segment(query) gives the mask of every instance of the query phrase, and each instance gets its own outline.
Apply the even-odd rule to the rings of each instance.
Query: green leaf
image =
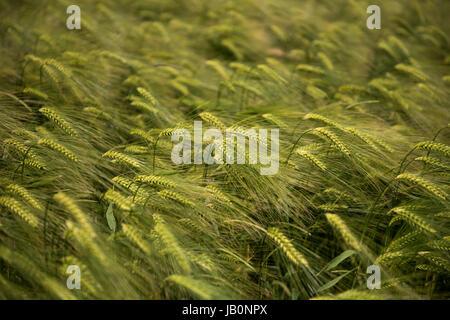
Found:
[[[116,228],[116,221],[113,212],[113,203],[110,203],[110,204],[107,210],[106,215],[107,222],[110,229],[114,232],[115,232]]]
[[[335,285],[342,279],[350,273],[356,269],[353,269],[338,277],[332,280],[320,287],[317,291],[318,294],[320,292],[326,290],[334,286]]]
[[[338,256],[336,257],[331,261],[330,261],[325,270],[326,271],[328,271],[334,268],[338,265],[343,261],[354,254],[357,254],[357,251],[351,250],[347,250],[343,252]]]

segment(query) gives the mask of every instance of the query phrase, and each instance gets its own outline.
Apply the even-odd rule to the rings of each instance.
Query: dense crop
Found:
[[[448,17],[450,2],[443,0],[415,0],[382,1],[382,30],[366,29],[366,7],[376,1],[329,0],[226,0],[79,1],[82,30],[66,29],[68,1],[23,1],[0,2],[0,298],[33,299],[186,299],[303,299],[320,298],[371,299],[448,297],[450,263],[450,179],[450,47]],[[191,130],[194,120],[201,120],[206,128],[280,128],[280,169],[276,175],[260,176],[259,165],[173,164],[171,134],[180,127]],[[367,266],[377,264],[382,270],[381,290],[367,290]],[[81,270],[81,291],[66,288],[67,266],[76,264]]]

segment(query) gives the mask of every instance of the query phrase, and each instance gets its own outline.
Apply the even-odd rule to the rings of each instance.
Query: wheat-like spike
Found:
[[[443,217],[450,218],[450,211],[442,211],[444,212],[440,212],[436,214],[436,217]]]
[[[10,138],[8,138],[3,141],[4,145],[11,147],[16,150],[16,151],[22,155],[28,154],[27,155],[28,157],[37,160],[38,158],[34,151],[21,142],[17,140]]]
[[[133,180],[121,176],[117,176],[113,178],[112,177],[112,181],[121,186],[131,191],[131,192],[135,192],[136,191],[138,187],[134,182]]]
[[[356,103],[356,101],[351,96],[344,94],[339,93],[335,93],[333,97],[335,99],[339,101],[341,101],[345,104],[349,105],[349,106],[357,104]],[[359,110],[361,110],[361,107],[358,107]]]
[[[175,188],[175,183],[169,180],[162,177],[150,175],[136,175],[133,180],[136,182],[138,182],[153,185],[157,185],[166,187],[171,188]]]
[[[250,67],[242,63],[236,62],[231,62],[229,65],[231,68],[236,70],[241,73],[247,73],[252,76],[255,77],[259,77],[259,74],[254,70]]]
[[[323,143],[312,143],[307,145],[301,146],[300,146],[296,149],[298,149],[302,151],[316,151],[321,149],[326,145]]]
[[[370,146],[376,151],[380,151],[376,144],[374,142],[372,138],[368,135],[364,134],[360,132],[354,128],[345,128],[346,131],[361,139],[362,140]]]
[[[282,128],[286,128],[288,127],[286,123],[285,123],[277,117],[270,113],[265,113],[267,114],[263,114],[262,117],[273,123],[279,127]]]
[[[317,128],[313,130],[315,131],[311,131],[311,133],[318,133],[320,137],[321,136],[324,136],[330,140],[341,152],[350,157],[351,153],[349,150],[339,138],[334,133],[329,130],[325,128]]]
[[[353,198],[348,194],[335,188],[331,187],[324,190],[323,192],[327,194],[330,193],[334,194],[343,199],[350,200]]]
[[[128,211],[130,211],[133,207],[133,205],[131,201],[123,196],[122,194],[116,191],[110,189],[109,188],[104,195],[105,200],[112,202],[116,205],[123,210]]]
[[[169,199],[174,200],[180,203],[191,207],[195,207],[194,203],[183,197],[177,193],[174,192],[169,190],[162,190],[157,193],[164,199]]]
[[[397,38],[393,36],[391,36],[387,39],[398,48],[405,57],[409,57],[410,56],[409,51],[403,43],[402,41]]]
[[[179,245],[178,241],[169,229],[166,224],[163,218],[159,214],[154,214],[153,216],[155,223],[155,230],[160,237],[170,253],[174,256],[180,267],[187,272],[191,271],[190,263],[185,254],[185,252]]]
[[[218,257],[222,260],[224,260],[232,263],[238,265],[244,265],[249,269],[254,271],[254,268],[248,263],[246,258],[242,257],[239,253],[233,251],[225,248],[220,248],[219,250],[223,253],[219,253]]]
[[[424,264],[421,264],[416,266],[417,269],[426,271],[438,273],[442,273],[443,269],[436,266]]]
[[[217,61],[213,60],[207,60],[205,64],[211,67],[218,73],[222,76],[222,78],[228,81],[230,78],[227,72],[223,66]]]
[[[23,91],[24,93],[28,93],[38,97],[44,100],[48,100],[48,95],[43,92],[40,91],[36,89],[27,87]]]
[[[325,49],[325,50],[329,50],[331,51],[336,49],[337,48],[335,43],[333,43],[329,40],[319,39],[317,39],[312,42],[313,46],[319,47]],[[296,51],[300,51],[298,50],[293,50]]]
[[[71,197],[62,192],[58,192],[54,197],[54,198],[60,205],[64,207],[66,211],[74,215],[74,216],[81,226],[84,232],[86,232],[94,238],[96,234],[87,216],[79,207]]]
[[[53,136],[48,129],[43,126],[36,126],[35,128],[36,132],[38,132],[40,136],[47,137],[51,137]]]
[[[168,83],[174,88],[174,89],[180,93],[185,96],[188,96],[190,93],[189,89],[184,85],[178,81],[177,80],[173,80]]]
[[[365,95],[369,93],[368,89],[362,86],[354,85],[348,84],[350,85],[344,85],[340,87],[339,87],[338,91],[342,93],[345,93],[353,95]]]
[[[98,53],[100,54],[98,55],[102,56],[119,61],[121,63],[126,65],[130,65],[130,64],[128,60],[124,58],[119,55],[109,51],[104,50]]]
[[[291,160],[288,160],[287,165],[292,168],[299,171],[300,169],[300,167],[295,163]]]
[[[112,117],[107,113],[95,107],[86,107],[82,110],[84,111],[97,116],[100,116],[108,120],[112,120]]]
[[[227,80],[225,80],[220,82],[220,85],[228,89],[229,91],[234,93],[237,90],[234,87],[232,82]]]
[[[431,233],[436,233],[437,231],[430,225],[420,217],[413,212],[411,208],[412,207],[405,206],[401,206],[403,207],[396,207],[390,210],[390,211],[395,213],[404,220],[411,224],[412,225],[419,228],[419,229],[427,231]]]
[[[402,283],[401,279],[397,278],[393,278],[386,281],[386,283],[382,284],[382,289],[386,289],[390,288],[397,287],[400,285],[402,285]]]
[[[418,69],[412,66],[410,66],[403,64],[397,64],[395,67],[396,70],[403,72],[421,81],[426,81],[428,80],[428,76]]]
[[[259,97],[263,97],[263,93],[258,89],[251,85],[243,81],[233,81],[232,83],[233,85],[242,89]]]
[[[428,33],[435,35],[441,39],[438,39],[446,45],[449,43],[449,40],[446,33],[441,29],[434,25],[431,25],[426,27]],[[448,58],[447,59],[448,61]]]
[[[402,95],[400,91],[396,90],[394,92],[393,90],[390,94],[391,99],[395,102],[402,108],[406,111],[407,111],[413,108],[413,104],[409,99],[405,99]]]
[[[369,139],[375,142],[382,147],[387,151],[391,153],[393,153],[395,150],[387,143],[383,140],[379,138],[372,136],[369,137]]]
[[[144,102],[140,101],[134,101],[130,104],[141,109],[145,111],[147,111],[153,114],[154,114],[158,113],[158,109],[157,109],[150,105]]]
[[[42,68],[42,69],[50,78],[55,84],[58,88],[59,86],[59,81],[58,76],[54,70],[52,69],[47,65],[43,65]]]
[[[320,61],[326,69],[331,71],[334,70],[334,66],[331,60],[325,53],[321,52],[320,51],[317,55]]]
[[[196,223],[191,219],[187,218],[183,218],[178,220],[179,223],[183,224],[189,228],[190,228],[196,232],[197,232],[200,234],[204,233],[205,231],[206,230],[202,226],[197,223]]]
[[[125,154],[111,150],[103,154],[103,157],[109,158],[113,160],[123,164],[133,166],[131,167],[139,168],[140,166],[139,162],[135,159]]]
[[[378,264],[385,264],[387,265],[393,262],[392,260],[396,258],[398,258],[404,256],[404,252],[400,251],[395,251],[391,252],[387,252],[382,254],[376,258],[375,262],[376,266]]]
[[[370,81],[368,85],[370,87],[375,89],[386,98],[390,99],[392,98],[392,94],[390,90],[386,87],[384,81],[383,83],[382,79],[374,79]]]
[[[444,200],[448,197],[445,191],[441,190],[441,189],[430,182],[421,177],[408,173],[404,173],[397,176],[395,180],[405,180],[420,186],[440,198]]]
[[[450,267],[448,259],[445,259],[441,257],[433,255],[426,255],[426,258],[437,266],[443,269],[443,270],[450,271]]]
[[[273,33],[277,36],[279,40],[283,41],[283,42],[288,40],[288,38],[285,32],[279,27],[275,25],[271,25],[270,28]]]
[[[306,93],[313,98],[317,100],[323,99],[327,97],[327,93],[324,91],[313,85],[307,85],[306,89]]]
[[[24,163],[26,166],[38,169],[45,169],[45,165],[43,161],[35,154],[33,150],[26,146],[22,143],[14,139],[8,138],[3,141],[5,146],[8,146],[13,148],[16,152],[22,156],[28,155],[25,159]]]
[[[217,128],[223,131],[226,129],[226,125],[215,116],[208,112],[203,112],[199,114],[200,118],[205,121],[211,124]]]
[[[154,141],[154,138],[147,132],[141,129],[135,128],[130,131],[130,134],[139,136],[146,140],[147,141],[151,143],[155,142]]]
[[[391,242],[386,251],[389,252],[404,248],[405,247],[411,244],[421,235],[421,231],[412,231],[401,237]]]
[[[280,231],[276,227],[272,227],[267,230],[267,235],[271,237],[280,247],[289,259],[293,262],[298,265],[303,265],[309,269],[309,264],[305,257],[296,249],[288,238]]]
[[[202,83],[195,79],[186,77],[180,75],[176,78],[176,82],[185,84],[192,87],[197,87],[197,88],[201,86],[202,84]]]
[[[444,145],[446,144],[430,141],[425,141],[427,142],[422,142],[418,143],[415,147],[419,149],[430,151],[433,151],[441,153],[448,157],[450,157],[450,146]]]
[[[42,207],[39,203],[31,194],[28,190],[21,186],[14,184],[10,184],[4,189],[8,192],[12,194],[20,196],[32,206],[37,209],[42,209]]]
[[[302,157],[303,157],[308,160],[323,171],[327,170],[327,166],[316,156],[306,151],[302,150],[298,148],[297,150],[296,148],[296,153]]]
[[[231,52],[232,52],[236,59],[237,60],[243,60],[244,57],[240,50],[230,38],[227,38],[220,41],[220,44],[225,47]]]
[[[401,221],[404,219],[400,216],[396,216],[394,217],[390,220],[389,225],[390,226],[394,225],[396,222]]]
[[[45,169],[45,165],[44,164],[40,162],[35,160],[36,159],[32,159],[26,158],[24,162],[25,166],[32,168],[41,169]]]
[[[417,86],[421,89],[433,99],[434,99],[436,102],[441,103],[441,101],[440,97],[436,94],[434,90],[430,88],[431,87],[423,83],[419,83]]]
[[[171,275],[166,279],[188,289],[198,296],[200,298],[206,300],[210,300],[214,298],[214,293],[213,289],[209,287],[209,285],[203,281],[197,280],[190,277],[179,275]]]
[[[268,66],[263,64],[261,64],[256,67],[260,70],[270,78],[272,79],[276,82],[281,85],[285,85],[287,82],[288,81],[281,76],[274,70]]]
[[[206,186],[206,188],[209,192],[213,194],[216,198],[225,203],[229,206],[232,206],[232,203],[226,195],[219,190],[219,189],[212,185],[210,185]]]
[[[322,75],[325,74],[325,71],[320,68],[305,64],[300,64],[296,66],[296,70],[301,71],[313,73],[318,75]]]
[[[159,133],[159,137],[167,136],[171,136],[178,128],[168,128],[163,130]]]
[[[79,162],[79,160],[77,156],[72,152],[63,146],[49,139],[45,138],[41,138],[38,142],[38,144],[47,147],[60,153],[69,159],[75,162]]]
[[[137,154],[144,154],[149,153],[149,151],[148,147],[141,146],[135,145],[129,145],[131,146],[127,146],[124,150],[125,152]]]
[[[334,212],[338,211],[347,210],[348,208],[349,207],[345,205],[333,204],[322,204],[324,205],[319,205],[318,208],[323,211],[328,212]]]
[[[68,78],[69,78],[72,76],[72,72],[65,67],[59,62],[54,59],[45,59],[43,64],[50,65],[60,72],[62,74]]]
[[[24,128],[19,128],[14,130],[13,129],[12,133],[22,137],[30,140],[35,141],[39,140],[40,137],[34,132],[26,129]]]
[[[221,130],[225,130],[226,128],[225,124],[224,124],[216,117],[210,113],[206,112],[203,112],[199,114],[199,115],[201,119],[209,123],[215,127]]]
[[[185,77],[181,75],[179,75],[176,79],[177,82],[185,84],[189,86],[195,87],[199,87],[201,84],[202,83],[197,80],[189,77]]]
[[[305,120],[314,120],[321,121],[330,126],[334,127],[343,131],[346,131],[346,127],[345,129],[343,126],[336,122],[321,115],[313,113],[308,113],[302,118]]]
[[[136,229],[130,225],[124,224],[122,224],[122,230],[124,234],[129,240],[140,248],[144,253],[149,254],[150,254],[150,250],[148,246],[144,240],[141,237]]]
[[[244,128],[237,125],[234,125],[228,128],[228,129],[237,134],[237,135],[241,135],[261,144],[263,145],[267,144],[264,141],[259,139],[257,132],[253,133],[249,131]]]
[[[384,51],[388,54],[393,58],[397,60],[399,60],[398,59],[397,55],[393,49],[388,43],[384,41],[380,41],[377,46],[377,48]]]
[[[450,241],[444,238],[444,239],[432,241],[426,244],[432,248],[437,249],[443,251],[450,251]]]
[[[336,214],[326,213],[325,215],[328,221],[332,226],[335,230],[339,232],[347,244],[351,247],[358,251],[362,251],[363,248],[361,246],[359,242],[342,219],[337,215]]]
[[[30,212],[25,208],[16,200],[13,198],[6,196],[0,196],[0,205],[5,207],[7,208],[11,211],[16,214],[23,220],[32,227],[34,228],[38,227],[39,222],[37,218]]]
[[[427,164],[435,166],[446,169],[450,169],[450,166],[444,163],[438,159],[432,157],[422,156],[423,157],[419,157],[415,158],[415,161],[421,161]]]
[[[349,105],[355,105],[356,101],[351,96],[337,92],[337,93],[334,94],[333,98],[337,100],[341,101],[346,104]],[[359,109],[361,108],[359,107],[358,107]]]
[[[150,194],[144,190],[139,189],[137,196],[136,194],[135,196],[134,194],[127,197],[126,200],[131,203],[136,204],[143,206],[149,206],[152,208],[157,209],[154,202],[149,199]]]
[[[76,130],[63,118],[59,115],[53,110],[48,107],[43,107],[39,109],[39,113],[40,112],[53,122],[60,128],[65,132],[71,136],[77,136],[78,134]]]
[[[45,61],[40,58],[36,56],[29,54],[25,56],[25,61],[31,61],[36,63],[40,65],[43,65]]]
[[[153,95],[147,90],[141,87],[138,87],[137,90],[140,95],[150,102],[153,106],[157,106],[157,101]]]

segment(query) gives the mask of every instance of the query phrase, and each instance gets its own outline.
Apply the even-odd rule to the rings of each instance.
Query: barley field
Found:
[[[81,10],[81,29],[67,29],[69,1],[0,1],[0,299],[448,299],[450,283],[450,49],[449,0],[356,1],[352,0],[221,0],[75,1]],[[204,130],[279,130],[279,162],[276,174],[261,175],[262,163],[173,163],[174,132],[193,132],[194,121],[201,121]],[[381,30],[368,30],[366,8],[373,3],[381,7]],[[72,266],[77,267],[81,288],[72,289],[68,278]],[[368,288],[373,267],[382,273],[377,288]],[[247,138],[261,144],[261,134]]]

